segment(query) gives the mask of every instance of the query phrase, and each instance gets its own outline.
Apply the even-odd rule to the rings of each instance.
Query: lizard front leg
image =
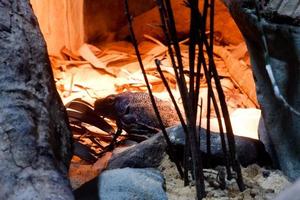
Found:
[[[117,139],[121,134],[123,129],[122,128],[122,124],[118,118],[116,121],[117,129],[116,133],[115,133],[113,138],[111,142],[107,147],[108,152],[109,151],[113,150],[117,141]]]

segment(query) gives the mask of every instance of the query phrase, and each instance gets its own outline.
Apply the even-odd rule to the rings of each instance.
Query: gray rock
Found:
[[[122,169],[117,169],[104,171],[101,175],[84,184],[79,188],[74,191],[75,199],[78,200],[139,200],[162,200],[167,199],[164,189],[164,179],[160,172],[154,169],[149,168],[139,169],[127,168]]]
[[[236,148],[236,152],[241,165],[245,167],[249,165],[254,163],[258,164],[262,166],[270,166],[272,163],[270,157],[266,151],[263,143],[257,140],[250,138],[239,136],[235,136]],[[221,139],[219,133],[211,132],[211,151],[212,155],[209,158],[211,166],[223,165],[225,164],[224,160],[224,156],[221,144]],[[183,153],[183,149],[185,142],[185,137],[181,126],[176,126],[168,129],[168,131],[171,142],[177,146],[177,150],[181,148]],[[206,142],[206,130],[201,128],[200,141],[200,148],[202,153],[204,166],[205,168],[208,160]]]
[[[161,132],[157,133],[157,134],[141,143],[122,152],[114,154],[108,165],[108,169],[112,169],[129,167],[134,168],[155,168],[159,166],[165,154],[165,151],[167,146],[164,138]],[[242,165],[245,166],[256,163],[262,166],[271,166],[271,160],[268,154],[265,150],[263,143],[258,140],[239,136],[235,136],[237,155]],[[174,145],[175,154],[179,158],[183,158],[185,139],[183,130],[181,126],[174,126],[166,129],[169,135],[171,141]],[[211,135],[211,150],[212,154],[209,158],[210,162],[210,166],[224,165],[225,163],[219,134],[212,132]],[[202,128],[201,135],[201,148],[203,159],[204,167],[208,167],[207,164],[208,157],[206,153],[206,130]]]
[[[146,140],[120,153],[118,153],[114,154],[112,158],[110,160],[107,169],[112,169],[129,167],[134,168],[153,168],[158,167],[165,154],[166,144],[163,135],[158,133]]]
[[[117,169],[105,171],[101,174],[99,182],[99,189],[100,193],[99,195],[101,200],[164,200],[168,198],[164,190],[164,179],[160,172],[156,170],[152,169],[139,169],[125,168],[123,169]]]
[[[1,162],[0,167],[0,199],[15,200],[29,199],[33,200],[50,199],[63,200],[67,199],[69,200],[73,199],[73,195],[67,175],[72,156],[72,135],[69,129],[68,121],[64,106],[56,89],[52,71],[47,52],[46,45],[31,7],[30,1],[10,0],[0,0],[0,47],[0,111],[0,158]]]
[[[300,177],[300,161],[299,157],[300,149],[300,117],[292,113],[275,97],[271,83],[266,71],[265,66],[263,44],[257,18],[254,9],[247,8],[248,6],[243,5],[243,0],[225,0],[226,3],[232,15],[240,29],[246,41],[251,59],[256,85],[258,100],[261,106],[263,120],[265,127],[264,135],[260,136],[263,142],[267,147],[275,161],[280,168],[289,178],[294,179]],[[300,81],[299,77],[300,71],[300,27],[283,24],[272,23],[263,19],[262,23],[266,36],[268,48],[270,56],[270,62],[276,81],[283,96],[296,110],[300,111]]]
[[[298,200],[300,199],[299,195],[300,185],[300,178],[299,180],[294,183],[294,184],[287,188],[278,195],[275,199],[276,200]]]
[[[263,13],[265,17],[273,22],[281,23],[283,22],[298,26],[300,25],[300,5],[299,1],[279,0],[270,0],[267,4]]]

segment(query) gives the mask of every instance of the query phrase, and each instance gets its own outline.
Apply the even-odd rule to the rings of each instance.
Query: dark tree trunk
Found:
[[[71,134],[68,125],[65,109],[57,93],[55,86],[51,68],[49,62],[45,43],[42,36],[36,19],[30,6],[29,0],[0,0],[0,7],[0,111],[0,187],[0,199],[11,199],[15,200],[24,199],[29,200],[53,199],[57,200],[64,199],[73,199],[71,188],[67,176],[67,172],[71,157]]]
[[[262,33],[260,32],[258,19],[255,13],[253,1],[245,0],[223,0],[227,5],[233,17],[240,29],[247,43],[256,84],[257,95],[262,111],[263,122],[265,126],[265,131],[260,135],[260,139],[265,143],[267,149],[272,155],[273,159],[287,176],[292,179],[300,178],[300,161],[299,157],[300,149],[300,117],[291,111],[275,96],[273,88],[265,66],[264,51],[262,39]],[[291,3],[295,1],[277,0],[273,0],[268,2],[264,12],[268,13],[270,8],[274,8],[272,12],[276,18],[263,18],[261,24],[266,35],[267,45],[270,57],[269,61],[278,86],[282,95],[289,103],[294,108],[298,111],[300,110],[300,42],[300,26],[294,26],[300,12],[293,12],[299,9],[299,5]],[[287,11],[288,6],[292,12],[289,16]],[[279,1],[282,6],[276,6]],[[294,20],[284,20],[288,17]],[[294,5],[293,9],[289,6]]]

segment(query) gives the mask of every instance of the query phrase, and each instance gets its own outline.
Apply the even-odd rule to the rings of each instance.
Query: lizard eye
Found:
[[[111,105],[114,104],[115,98],[114,96],[110,96],[106,98],[107,104]]]

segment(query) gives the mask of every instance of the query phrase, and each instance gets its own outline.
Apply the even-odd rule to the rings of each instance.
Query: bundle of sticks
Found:
[[[189,85],[187,82],[185,75],[179,42],[176,33],[176,28],[171,4],[170,0],[157,0],[161,19],[161,26],[165,34],[165,39],[179,90],[182,100],[184,111],[185,120],[176,102],[164,75],[161,69],[161,63],[159,59],[155,60],[157,69],[174,105],[186,135],[185,157],[183,166],[181,166],[179,160],[175,157],[170,140],[162,122],[150,85],[141,56],[135,36],[132,24],[132,18],[129,12],[128,0],[125,0],[125,6],[126,14],[129,24],[129,28],[131,35],[131,39],[144,77],[154,110],[159,121],[166,141],[170,150],[170,158],[174,160],[180,175],[184,178],[185,184],[188,184],[188,177],[189,169],[187,165],[187,160],[192,160],[192,168],[191,173],[195,179],[197,195],[198,199],[205,197],[205,190],[204,179],[199,140],[199,130],[197,130],[197,124],[202,120],[197,118],[199,100],[201,68],[203,69],[209,91],[207,96],[208,110],[207,115],[210,114],[209,108],[214,107],[218,119],[223,151],[225,157],[228,180],[232,178],[232,170],[236,172],[236,177],[237,183],[241,191],[245,189],[239,163],[235,153],[235,142],[229,115],[223,91],[215,64],[213,52],[213,37],[214,29],[213,25],[214,15],[214,0],[205,0],[202,14],[198,8],[199,0],[188,0],[184,3],[191,9],[189,48]],[[208,116],[207,123],[207,152],[209,155],[210,149],[210,121]],[[208,37],[205,33],[206,27],[206,23],[209,18],[210,22],[210,33]],[[206,49],[208,56],[208,64],[204,56],[204,49]],[[213,91],[212,80],[213,78],[217,93]],[[225,123],[225,127],[222,126],[221,117],[223,116]],[[215,99],[217,94],[219,102]],[[196,47],[198,47],[198,53],[196,53]],[[224,127],[227,133],[225,134]]]

